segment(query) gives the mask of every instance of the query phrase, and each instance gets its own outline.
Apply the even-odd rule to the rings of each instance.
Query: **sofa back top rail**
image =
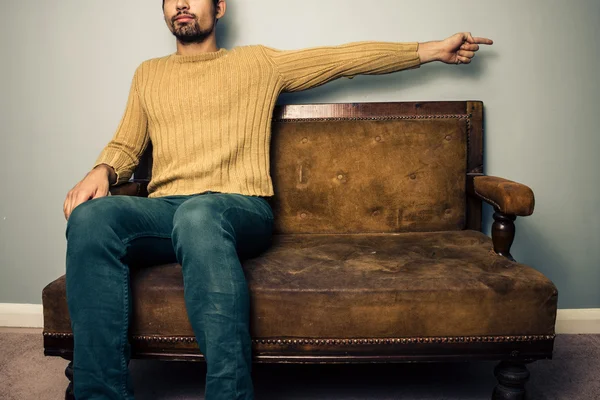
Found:
[[[275,196],[269,200],[275,214],[274,234],[309,233],[381,233],[481,229],[481,201],[468,195],[467,186],[472,184],[472,177],[483,174],[483,104],[479,101],[444,101],[440,102],[404,102],[290,105],[276,107],[272,120],[270,164]],[[136,178],[149,179],[152,165],[149,149],[144,155],[136,173]]]

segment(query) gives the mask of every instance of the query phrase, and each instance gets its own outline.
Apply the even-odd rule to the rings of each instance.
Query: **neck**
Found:
[[[177,40],[177,54],[179,55],[188,56],[211,52],[215,52],[219,50],[217,46],[216,38],[214,33],[201,42],[197,43],[183,43]]]

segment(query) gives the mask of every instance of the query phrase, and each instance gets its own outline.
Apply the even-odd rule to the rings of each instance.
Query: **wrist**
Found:
[[[423,64],[434,61],[438,61],[442,58],[440,57],[441,53],[441,42],[437,41],[431,41],[429,42],[419,43],[418,48],[418,54],[422,65]]]
[[[107,164],[100,164],[93,169],[97,170],[104,174],[109,182],[110,186],[116,182],[116,174],[113,168]]]

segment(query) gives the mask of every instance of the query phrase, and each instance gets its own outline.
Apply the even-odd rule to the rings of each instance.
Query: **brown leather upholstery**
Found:
[[[528,266],[512,262],[492,252],[491,239],[482,233],[473,231],[426,233],[333,235],[276,235],[272,247],[260,256],[243,262],[251,294],[251,333],[254,338],[371,338],[384,337],[554,334],[557,289],[545,276]],[[132,335],[167,336],[194,336],[185,311],[181,268],[177,264],[135,269],[132,280],[135,315],[131,329]],[[70,332],[65,297],[64,276],[45,289],[45,330],[51,332]]]
[[[121,184],[110,188],[110,194],[113,195],[139,196],[140,189],[140,185],[134,182],[126,182],[128,183]]]
[[[110,192],[111,195],[123,195],[132,196],[147,197],[148,195],[147,189],[148,181],[144,180],[137,180],[133,182],[129,182],[111,187]]]
[[[528,186],[502,178],[490,176],[478,176],[474,178],[474,188],[475,194],[490,204],[503,213],[521,216],[528,216],[533,213],[535,202],[533,191]]]

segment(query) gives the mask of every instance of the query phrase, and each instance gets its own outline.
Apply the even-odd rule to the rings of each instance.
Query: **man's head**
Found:
[[[226,4],[225,0],[163,0],[163,10],[165,21],[173,34],[181,43],[199,43],[205,41],[208,37],[213,36],[217,22],[225,13],[226,8]]]

